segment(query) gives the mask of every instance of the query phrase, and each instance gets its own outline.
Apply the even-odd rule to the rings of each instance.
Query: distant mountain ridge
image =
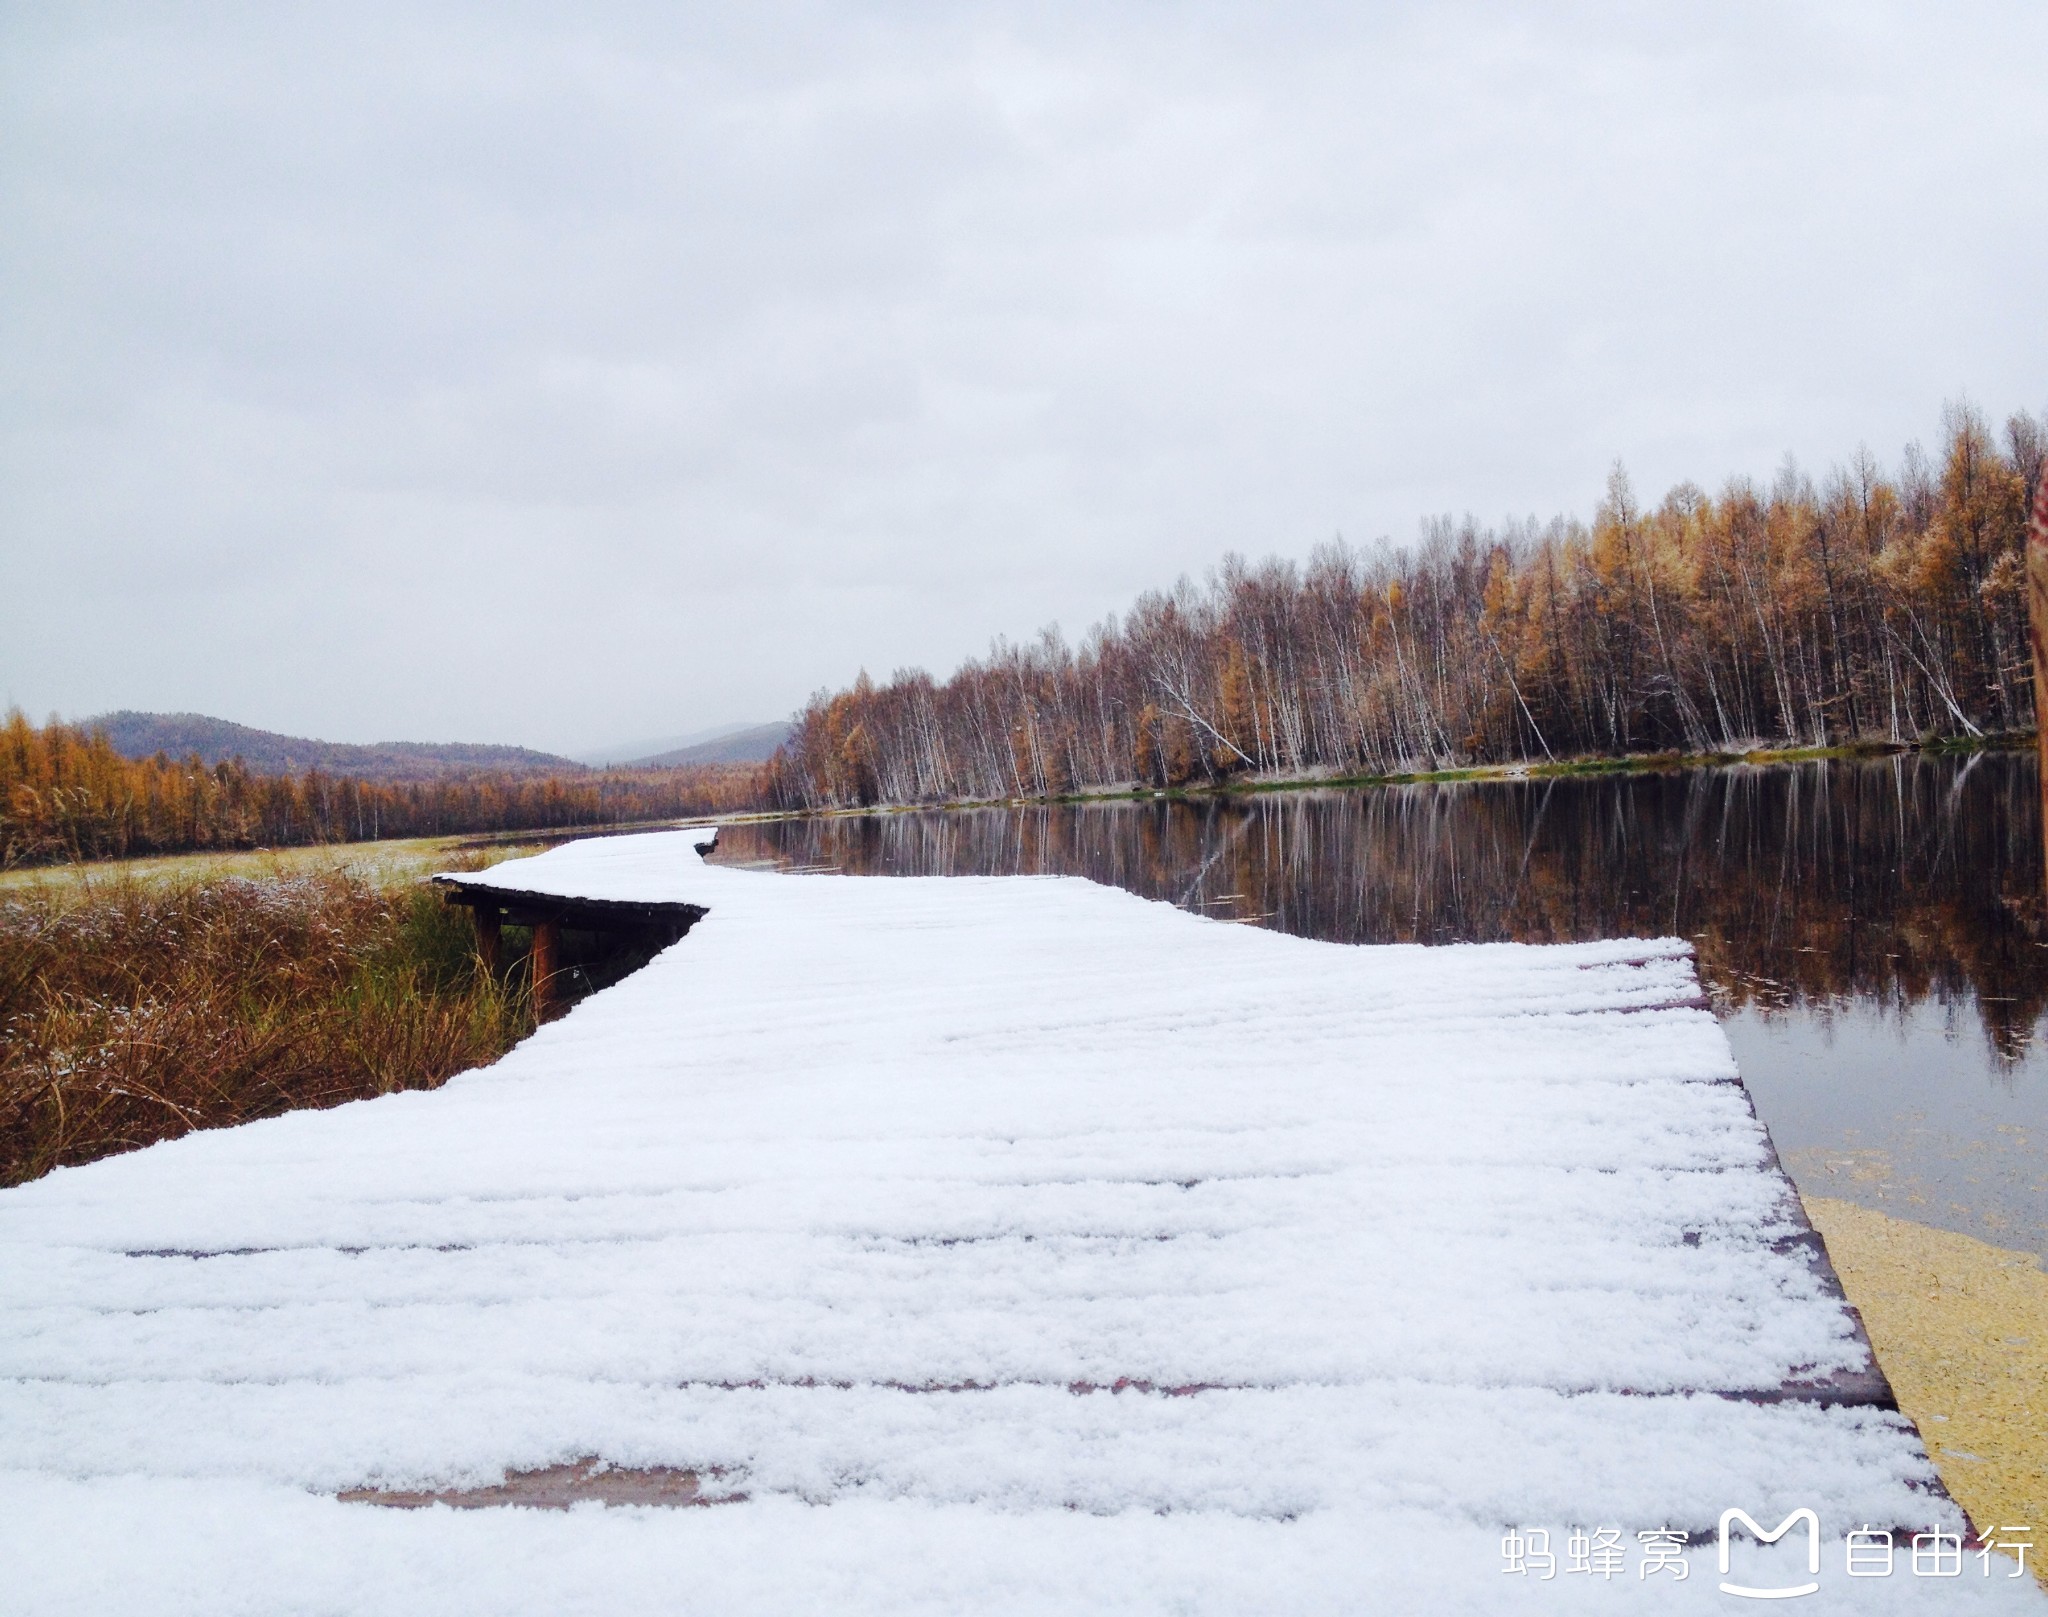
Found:
[[[570,759],[522,747],[481,744],[393,742],[364,745],[333,743],[262,730],[194,713],[160,714],[123,710],[84,721],[84,729],[104,731],[115,751],[130,759],[145,759],[161,752],[178,759],[197,753],[209,766],[239,757],[251,772],[262,775],[297,774],[315,770],[384,782],[422,781],[488,774],[523,776],[585,774],[587,767]]]
[[[787,720],[756,724],[739,723],[662,738],[632,741],[577,755],[579,760],[594,767],[662,767],[688,764],[764,762],[787,737],[790,724]]]
[[[659,753],[633,762],[643,767],[670,767],[698,764],[766,762],[787,738],[791,726],[786,720],[748,727],[697,744]]]

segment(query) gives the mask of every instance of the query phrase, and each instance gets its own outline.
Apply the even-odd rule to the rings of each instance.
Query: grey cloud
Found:
[[[1210,7],[763,7],[90,9],[8,15],[0,83],[0,692],[34,708],[185,707],[341,739],[450,735],[564,747],[774,713],[858,668],[952,661],[1057,617],[1071,632],[1232,548],[1302,552],[1334,531],[1403,537],[1428,513],[1586,510],[1617,455],[1644,489],[1899,446],[1963,388],[1994,410],[2042,404],[2045,334],[2031,277],[2048,232],[2026,200],[2048,116],[2028,79],[2048,26],[2029,5]],[[527,647],[555,657],[545,680],[517,674]]]

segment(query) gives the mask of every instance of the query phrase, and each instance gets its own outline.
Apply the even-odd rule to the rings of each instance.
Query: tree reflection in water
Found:
[[[831,867],[862,875],[1077,874],[1206,914],[1338,942],[1565,941],[1628,935],[1680,935],[1696,942],[1706,983],[1723,1010],[1905,1009],[1931,1000],[1959,1011],[1973,1005],[1998,1061],[2023,1057],[2048,1000],[2036,766],[2030,753],[1982,753],[1964,757],[1912,756],[1605,776],[1283,792],[1224,800],[1127,802],[892,813],[735,826],[721,849],[721,860]]]
[[[1074,873],[1213,916],[1340,942],[1560,941],[1673,934],[1692,939],[1746,1083],[1802,1193],[1850,1197],[1900,1216],[2048,1254],[2048,1051],[2034,1046],[2048,991],[2036,770],[2032,753],[1920,756],[1611,776],[1276,793],[1217,801],[1109,803],[876,814],[734,827],[721,842],[720,859],[875,875]]]

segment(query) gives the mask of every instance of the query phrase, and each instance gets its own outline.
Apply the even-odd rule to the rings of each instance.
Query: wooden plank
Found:
[[[1448,949],[1347,948],[1207,922],[1082,881],[902,881],[776,876],[706,866],[675,838],[562,847],[498,878],[508,915],[598,892],[714,907],[721,924],[510,1054],[495,1077],[110,1158],[0,1195],[0,1389],[31,1417],[0,1425],[0,1454],[53,1524],[90,1526],[122,1499],[146,1548],[185,1510],[231,1555],[254,1535],[296,1552],[317,1507],[333,1532],[389,1531],[311,1494],[381,1505],[568,1506],[538,1560],[609,1568],[625,1543],[589,1503],[674,1504],[745,1492],[763,1509],[640,1512],[628,1535],[662,1568],[785,1563],[828,1534],[836,1561],[725,1605],[793,1610],[830,1579],[876,1591],[872,1609],[979,1609],[982,1545],[1015,1541],[1019,1602],[1048,1610],[1185,1605],[1211,1572],[1160,1582],[1206,1542],[1249,1571],[1243,1610],[1320,1609],[1364,1588],[1387,1610],[1499,1610],[1501,1538],[1513,1523],[1660,1525],[1707,1544],[1726,1509],[1815,1509],[1831,1536],[1857,1521],[1966,1531],[1861,1343],[1758,1127],[1680,940]],[[507,1538],[425,1507],[406,1525],[408,1557],[432,1556],[444,1607],[500,1570]],[[905,1588],[902,1570],[949,1556],[966,1534],[978,1550],[958,1589]],[[316,1539],[264,1610],[355,1553]],[[1097,1566],[1113,1551],[1130,1559],[1105,1601]],[[162,1558],[136,1551],[130,1582],[161,1576]],[[1079,1564],[1088,1578],[1055,1588],[1030,1579]]]
[[[494,980],[502,973],[502,945],[501,912],[496,904],[478,903],[472,909],[478,937],[478,956],[485,970]]]
[[[706,1490],[697,1471],[668,1467],[622,1467],[603,1464],[593,1455],[576,1461],[548,1467],[508,1471],[502,1484],[432,1490],[394,1490],[368,1487],[341,1491],[339,1498],[346,1503],[363,1503],[402,1509],[423,1509],[440,1503],[460,1510],[509,1506],[562,1511],[587,1502],[609,1505],[685,1507],[742,1501],[746,1495]]]
[[[533,926],[532,945],[529,959],[531,987],[538,1021],[547,1021],[560,1012],[560,1001],[557,981],[558,975],[560,921],[545,918]]]
[[[675,941],[708,912],[704,906],[689,903],[630,901],[565,896],[469,882],[446,875],[433,878],[449,902],[503,911],[514,925],[533,925],[548,918],[577,930],[600,932],[635,932]]]

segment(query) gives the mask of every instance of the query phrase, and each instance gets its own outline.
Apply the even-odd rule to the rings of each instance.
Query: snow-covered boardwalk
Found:
[[[1798,1236],[1797,1214],[1677,943],[1354,949],[1203,920],[1075,879],[865,880],[716,869],[686,833],[589,841],[489,873],[519,891],[708,906],[709,916],[645,970],[446,1088],[198,1135],[0,1194],[0,1609],[146,1611],[1416,1611],[1722,1607],[1712,1546],[1690,1553],[1691,1579],[1640,1578],[1640,1530],[1712,1532],[1722,1511],[1816,1510],[1829,1540],[1817,1609],[2037,1605],[2030,1580],[1983,1577],[1846,1581],[1838,1537],[1851,1526],[1961,1524],[1898,1415],[1796,1392],[1868,1373],[1867,1351]],[[460,1490],[592,1456],[617,1467],[690,1469],[715,1509],[398,1510],[339,1500],[349,1490]],[[1618,1527],[1630,1552],[1622,1579],[1565,1573],[1567,1529]],[[1548,1583],[1501,1572],[1507,1526],[1551,1530],[1560,1574]]]

